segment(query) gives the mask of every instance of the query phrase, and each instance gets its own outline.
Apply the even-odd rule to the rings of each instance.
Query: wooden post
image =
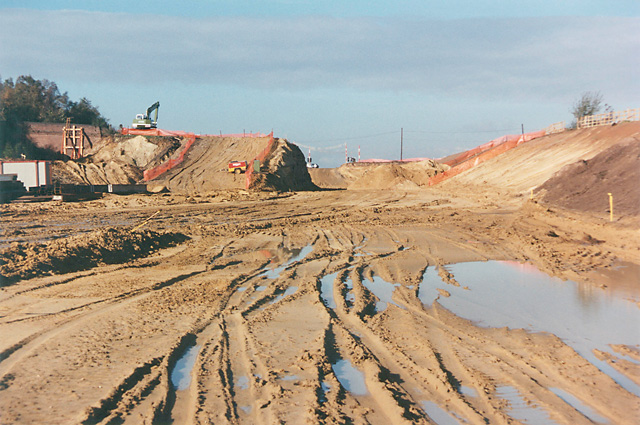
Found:
[[[403,159],[403,128],[401,128],[401,138],[400,155],[400,161],[404,160]]]
[[[613,200],[612,193],[608,193],[609,198],[610,210],[610,222],[614,221],[613,220]]]

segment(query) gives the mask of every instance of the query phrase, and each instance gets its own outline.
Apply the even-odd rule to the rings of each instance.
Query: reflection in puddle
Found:
[[[393,293],[396,287],[401,285],[399,284],[393,284],[386,281],[378,276],[374,276],[372,282],[365,278],[362,282],[364,286],[376,296],[379,300],[376,305],[376,311],[379,312],[384,311],[389,303],[405,309],[392,300]]]
[[[245,390],[249,388],[249,378],[246,376],[240,376],[236,381],[234,386],[238,389],[241,390]]]
[[[634,302],[590,284],[581,285],[571,281],[564,281],[549,276],[528,265],[505,262],[492,261],[488,262],[459,263],[450,266],[451,271],[462,286],[468,286],[470,291],[448,285],[452,297],[439,299],[439,303],[457,315],[476,322],[482,326],[520,328],[536,332],[548,332],[556,335],[630,392],[640,396],[640,387],[604,362],[597,359],[593,353],[594,349],[614,354],[609,345],[616,344],[636,346],[640,332],[640,310]],[[435,285],[422,283],[419,296],[430,287]],[[421,301],[432,301],[431,296],[421,295]]]
[[[171,373],[171,382],[176,390],[185,390],[189,388],[191,381],[191,372],[195,364],[195,362],[201,346],[195,346],[195,345],[186,349],[185,352],[176,363]]]
[[[439,297],[439,293],[437,287],[445,284],[441,279],[437,272],[436,267],[427,267],[424,272],[423,276],[422,281],[419,286],[418,293],[418,297],[422,303],[426,305],[431,306],[435,300]]]
[[[557,388],[548,388],[550,390],[568,404],[588,418],[593,421],[603,423],[609,423],[606,419],[596,414],[593,410],[582,403],[579,399],[575,397],[571,394],[561,389]]]
[[[447,412],[441,408],[435,403],[430,401],[421,401],[420,404],[422,408],[433,421],[439,425],[460,425],[460,422],[457,420]]]
[[[332,274],[321,277],[321,287],[320,289],[321,293],[321,297],[323,300],[325,305],[330,308],[335,309],[337,308],[333,292],[334,282],[338,274],[338,272]]]
[[[508,401],[509,405],[508,414],[514,418],[525,423],[545,425],[547,424],[554,425],[558,424],[555,421],[551,420],[546,411],[534,404],[530,404],[526,402],[517,390],[517,389],[511,386],[501,386],[496,388],[496,395]]]
[[[288,252],[293,253],[293,257],[284,264],[280,266],[273,269],[269,269],[264,272],[263,275],[270,279],[277,279],[284,270],[292,264],[305,258],[313,249],[313,245],[309,245],[301,249],[293,249]]]
[[[294,286],[291,286],[286,289],[284,293],[280,295],[270,302],[271,305],[280,301],[284,298],[295,293],[297,291],[298,287]]]
[[[478,395],[477,391],[475,389],[468,387],[464,386],[460,386],[459,389],[458,388],[460,394],[471,397],[477,397]]]
[[[348,391],[355,395],[368,395],[368,390],[365,381],[363,373],[352,365],[350,361],[342,359],[331,366],[340,384]]]

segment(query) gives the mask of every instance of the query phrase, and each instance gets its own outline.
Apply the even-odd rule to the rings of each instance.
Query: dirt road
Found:
[[[640,420],[640,399],[557,335],[514,328],[482,326],[443,307],[442,301],[470,288],[445,265],[462,262],[496,260],[526,261],[549,274],[576,281],[589,291],[620,292],[634,311],[640,308],[638,286],[620,281],[603,286],[596,273],[615,269],[622,261],[640,265],[640,239],[635,218],[609,223],[606,219],[543,206],[521,196],[434,189],[411,191],[337,191],[282,194],[272,193],[220,192],[213,196],[112,196],[83,204],[2,206],[2,239],[13,260],[2,265],[2,274],[15,276],[0,292],[0,423],[146,423],[227,424],[324,423],[332,424],[483,423],[634,424]],[[148,231],[127,246],[138,258],[59,274],[22,278],[41,269],[47,258],[65,247],[59,267],[84,261],[98,232],[113,228],[126,243],[131,229],[155,214],[135,235]],[[627,380],[640,386],[640,349],[629,343],[595,354]],[[438,287],[426,288],[425,274],[440,276]],[[16,241],[46,243],[38,248],[20,246]],[[426,302],[425,289],[438,291]],[[158,237],[168,231],[172,238]]]

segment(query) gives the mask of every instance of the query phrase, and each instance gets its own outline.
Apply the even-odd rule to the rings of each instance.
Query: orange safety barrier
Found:
[[[184,156],[195,142],[197,138],[206,137],[241,137],[250,138],[271,137],[269,149],[273,140],[273,131],[269,135],[261,133],[246,133],[211,135],[197,135],[191,132],[177,131],[172,131],[155,128],[156,129],[140,129],[122,128],[120,132],[124,135],[162,136],[169,137],[186,137],[188,140],[184,148],[180,153],[177,158],[169,160],[151,169],[143,171],[144,181],[152,180],[173,168],[184,160]]]
[[[521,135],[507,135],[465,152],[459,155],[455,158],[444,163],[453,167],[448,170],[434,176],[429,179],[429,187],[434,185],[474,167],[479,164],[495,157],[523,143],[545,135],[545,130],[529,133]]]
[[[274,142],[273,131],[268,135],[262,137],[269,137],[269,141],[265,149],[252,160],[250,162],[245,173],[246,180],[245,183],[245,189],[249,189],[251,183],[253,172],[253,164],[255,160],[259,160],[262,163],[271,150]]]

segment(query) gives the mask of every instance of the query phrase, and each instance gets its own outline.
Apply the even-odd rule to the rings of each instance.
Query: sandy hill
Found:
[[[627,122],[612,126],[603,126],[565,132],[546,136],[524,143],[519,146],[445,181],[441,184],[449,187],[460,184],[491,186],[519,193],[524,193],[544,183],[563,167],[576,162],[590,159],[607,149],[622,142],[628,141],[640,138],[640,122]]]
[[[368,163],[362,162],[343,165],[337,168],[326,168],[310,169],[309,172],[314,183],[321,188],[342,189],[349,189],[353,190],[362,189],[415,189],[428,186],[428,178],[445,169],[441,165],[432,160],[403,163],[399,162],[377,163]]]

